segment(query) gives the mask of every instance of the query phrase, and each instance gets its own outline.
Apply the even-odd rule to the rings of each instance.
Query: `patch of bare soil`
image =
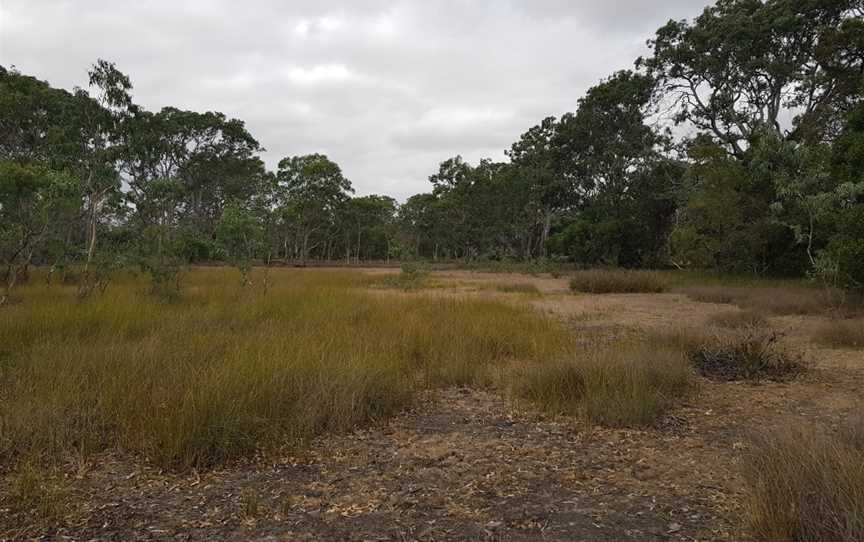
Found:
[[[141,461],[110,455],[68,472],[74,505],[60,523],[48,526],[0,511],[0,539],[27,538],[93,540],[541,540],[743,540],[742,519],[745,495],[739,464],[747,450],[749,436],[768,427],[813,421],[835,427],[863,404],[864,356],[859,352],[811,348],[806,331],[816,320],[807,316],[771,319],[815,360],[815,371],[794,382],[758,384],[701,381],[697,392],[654,428],[643,430],[607,430],[565,418],[551,419],[520,407],[494,393],[467,389],[451,389],[420,397],[415,407],[377,427],[319,438],[304,454],[257,460],[197,476],[160,473],[143,466]],[[560,294],[564,280],[520,276],[519,281],[531,281],[546,295],[525,300],[567,322],[577,333],[591,326],[632,330],[704,324],[712,313],[730,310],[730,306],[695,303],[677,294],[592,296]],[[511,277],[451,272],[449,279],[507,282]],[[477,291],[476,295],[504,296],[509,294]],[[465,294],[462,286],[451,293]],[[439,288],[434,295],[448,295]]]
[[[475,390],[452,389],[422,398],[416,407],[380,427],[319,439],[303,457],[286,458],[275,465],[259,462],[199,476],[168,476],[136,467],[131,461],[107,457],[76,482],[77,499],[85,503],[64,526],[42,532],[37,528],[21,530],[18,535],[58,538],[121,540],[177,539],[190,540],[280,539],[289,540],[534,540],[710,540],[733,537],[727,474],[711,458],[735,453],[722,441],[707,443],[695,434],[688,416],[670,418],[664,427],[648,431],[614,431],[582,427],[569,420],[551,420],[514,409],[497,395]]]

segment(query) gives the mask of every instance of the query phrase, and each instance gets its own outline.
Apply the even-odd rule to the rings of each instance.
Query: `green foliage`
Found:
[[[228,262],[232,263],[241,272],[241,284],[245,286],[250,284],[251,280],[249,276],[253,257],[263,240],[262,221],[251,212],[236,205],[230,205],[224,210],[216,231],[216,238],[222,249]]]
[[[79,188],[73,178],[40,166],[35,166],[3,161],[0,165],[0,266],[0,278],[3,282],[4,290],[0,297],[0,306],[8,302],[19,278],[25,276],[36,251],[49,239],[61,234],[75,218],[77,207],[77,198],[80,194]]]
[[[133,102],[131,79],[110,62],[99,59],[88,73],[86,89],[56,90],[47,83],[0,66],[0,160],[70,178],[78,191],[75,215],[29,241],[28,260],[60,270],[80,264],[79,296],[103,289],[117,269],[135,261],[162,283],[174,283],[187,262],[226,261],[238,267],[247,283],[252,261],[281,260],[304,265],[311,260],[360,262],[391,259],[458,260],[464,265],[565,262],[582,266],[709,269],[740,274],[802,276],[808,273],[833,287],[862,290],[860,208],[864,203],[864,107],[861,94],[864,87],[864,24],[857,0],[718,0],[693,21],[673,20],[658,30],[650,43],[652,56],[637,61],[636,70],[615,72],[585,92],[574,111],[540,120],[506,150],[509,161],[482,160],[472,165],[458,155],[442,162],[430,178],[430,190],[400,203],[381,194],[353,197],[353,186],[336,163],[321,153],[282,158],[276,171],[268,172],[260,156],[263,150],[242,121],[217,112],[185,111],[171,106],[152,112]],[[688,136],[676,138],[664,121],[668,112]]]

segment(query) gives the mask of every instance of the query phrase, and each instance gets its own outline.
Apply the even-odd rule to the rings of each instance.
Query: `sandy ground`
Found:
[[[815,370],[794,382],[765,384],[700,382],[696,393],[654,428],[642,430],[612,430],[588,426],[571,419],[552,419],[517,407],[495,394],[471,389],[450,389],[424,395],[413,408],[377,427],[319,438],[300,456],[261,458],[210,473],[181,475],[157,472],[129,458],[107,455],[69,472],[77,503],[60,526],[49,528],[0,520],[0,539],[155,540],[639,540],[744,540],[740,528],[745,496],[739,468],[751,434],[771,426],[811,422],[835,426],[864,405],[864,355],[861,351],[816,349],[806,338],[817,317],[783,317],[770,320],[813,358]],[[564,278],[449,271],[433,275],[452,286],[403,295],[479,295],[526,301],[564,321],[576,333],[594,326],[631,330],[702,326],[712,314],[736,309],[730,306],[694,302],[679,294],[590,296],[568,294]],[[490,283],[532,283],[542,295],[504,294],[481,286]]]

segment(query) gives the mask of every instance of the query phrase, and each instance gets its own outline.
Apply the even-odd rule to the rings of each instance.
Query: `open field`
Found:
[[[839,310],[823,292],[794,283],[733,285],[674,274],[652,275],[646,293],[598,294],[571,291],[573,277],[446,270],[402,276],[397,269],[277,269],[253,272],[253,285],[241,288],[236,270],[210,267],[188,273],[181,298],[169,303],[145,294],[142,278],[122,276],[102,295],[80,303],[72,286],[45,285],[38,276],[20,290],[19,302],[0,313],[0,539],[58,538],[143,540],[182,537],[205,540],[262,539],[443,540],[481,539],[626,540],[786,540],[803,532],[812,539],[855,540],[864,530],[863,429],[864,352],[859,348],[860,321]],[[810,514],[784,519],[777,502],[800,505]],[[799,484],[787,483],[791,471],[802,473]],[[834,539],[817,529],[829,521]],[[644,282],[626,277],[629,292]]]

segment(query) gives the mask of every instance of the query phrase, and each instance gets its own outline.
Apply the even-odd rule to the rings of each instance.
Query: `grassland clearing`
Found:
[[[357,540],[425,531],[428,539],[461,539],[482,537],[616,540],[630,536],[648,540],[688,539],[737,540],[743,528],[757,531],[751,499],[761,491],[743,466],[753,455],[770,460],[756,435],[808,422],[820,428],[836,427],[860,408],[864,369],[854,350],[826,349],[795,330],[816,329],[824,316],[763,314],[762,320],[722,304],[698,302],[681,293],[571,294],[568,276],[497,274],[451,270],[429,272],[421,288],[380,287],[382,278],[401,275],[401,270],[273,269],[266,297],[253,271],[253,287],[241,288],[232,269],[200,269],[186,276],[182,298],[171,304],[152,299],[136,277],[121,277],[101,296],[77,303],[73,289],[34,282],[22,289],[22,302],[2,311],[2,442],[4,496],[0,498],[0,538],[80,536],[138,538],[185,533],[216,540],[268,537]],[[734,337],[753,329],[776,331],[793,354],[806,353],[813,364],[792,378],[733,381],[702,377],[693,365],[692,348],[715,336]],[[521,284],[514,293],[498,286]]]

